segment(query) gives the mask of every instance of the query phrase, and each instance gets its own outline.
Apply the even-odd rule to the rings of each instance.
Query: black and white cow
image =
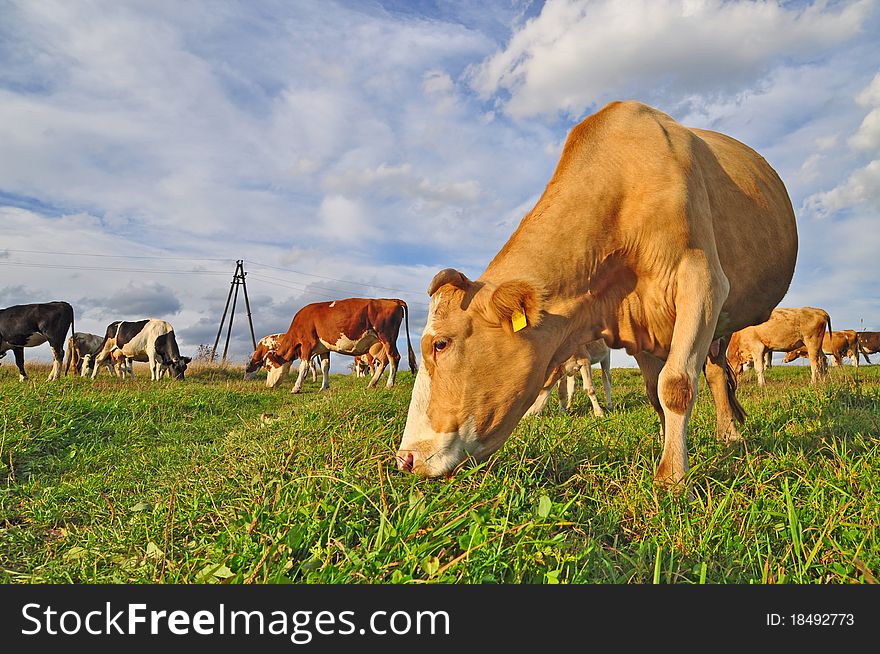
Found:
[[[54,356],[53,368],[48,377],[49,381],[58,379],[61,375],[64,352],[64,343],[68,330],[73,331],[74,319],[73,309],[69,303],[63,301],[17,305],[0,310],[0,359],[11,349],[14,353],[15,361],[20,373],[20,380],[24,381],[27,377],[24,366],[24,348],[37,346],[48,341]]]
[[[146,360],[149,365],[152,380],[159,380],[166,368],[173,378],[182,380],[187,366],[191,359],[180,355],[172,325],[164,320],[154,319],[147,319],[134,322],[118,321],[110,324],[107,329],[101,351],[95,357],[92,378],[96,376],[98,368],[111,354],[114,350],[119,350],[127,360]],[[116,358],[121,358],[117,353]]]

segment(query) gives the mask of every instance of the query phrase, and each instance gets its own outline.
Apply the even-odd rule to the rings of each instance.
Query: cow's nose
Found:
[[[397,453],[397,461],[398,469],[402,471],[409,472],[413,471],[414,460],[414,456],[412,452],[408,452],[404,453]]]

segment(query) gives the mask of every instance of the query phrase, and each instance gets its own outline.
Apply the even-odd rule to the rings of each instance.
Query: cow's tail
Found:
[[[737,375],[730,364],[727,354],[727,347],[721,346],[719,353],[719,358],[725,369],[726,385],[726,389],[729,402],[733,415],[736,421],[742,425],[745,421],[746,413],[736,396],[736,391],[738,382]]]
[[[408,321],[408,305],[403,300],[399,300],[403,310],[407,340],[409,368],[412,373],[416,373],[418,369],[414,352],[411,346],[411,342]]]
[[[67,350],[65,354],[63,368],[63,372],[65,376],[68,374],[70,366],[72,362],[73,356],[74,341],[74,337],[72,335],[68,338],[67,345]]]
[[[830,315],[826,311],[825,315],[825,319],[828,337],[829,345],[833,347],[832,328]],[[827,360],[824,354],[824,350],[820,343],[820,370],[824,373],[827,369]]]

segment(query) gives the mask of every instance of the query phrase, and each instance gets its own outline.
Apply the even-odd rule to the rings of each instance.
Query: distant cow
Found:
[[[371,346],[366,354],[360,355],[354,357],[354,372],[357,377],[371,376],[375,375],[377,365],[381,366],[381,370],[383,371],[388,362],[384,346],[378,342]],[[381,377],[382,372],[378,373]]]
[[[810,307],[801,308],[777,308],[773,310],[769,319],[763,323],[747,327],[732,334],[728,350],[728,361],[732,369],[737,373],[741,372],[745,363],[751,360],[754,364],[760,386],[765,386],[764,369],[764,355],[767,350],[787,352],[806,347],[811,364],[812,384],[827,373],[827,363],[822,352],[822,344],[826,329],[831,332],[831,324],[829,314],[822,309]]]
[[[869,354],[880,352],[880,332],[874,331],[864,331],[862,332],[858,332],[859,349],[867,363],[872,363],[868,357]]]
[[[267,355],[278,367],[297,358],[306,363],[315,355],[321,357],[322,379],[321,391],[329,388],[329,352],[335,352],[354,356],[366,354],[372,345],[378,342],[383,345],[390,365],[390,372],[386,387],[393,387],[400,358],[396,343],[401,322],[405,322],[407,339],[410,371],[416,372],[415,355],[411,346],[408,325],[408,307],[404,301],[397,299],[381,299],[352,298],[329,302],[323,302],[306,305],[295,314],[288,331],[280,337],[274,352]],[[301,365],[292,393],[300,392],[307,366]],[[369,388],[375,387],[382,371],[376,371],[368,384]]]
[[[119,321],[110,324],[107,329],[101,351],[95,357],[92,378],[96,376],[100,365],[108,358],[115,349],[119,349],[125,357],[135,360],[146,360],[149,364],[152,380],[159,380],[165,367],[173,378],[182,380],[187,366],[191,361],[191,357],[181,357],[172,325],[164,320],[147,319],[134,322]]]
[[[610,411],[614,409],[611,395],[610,350],[602,339],[587,344],[554,371],[549,384],[541,392],[525,415],[538,415],[542,413],[550,397],[555,382],[560,403],[560,411],[564,414],[570,410],[575,389],[576,375],[580,372],[584,388],[590,399],[595,417],[604,417],[604,412],[598,400],[592,377],[591,366],[597,363],[601,366],[606,402]]]
[[[266,386],[271,388],[279,386],[289,372],[291,362],[286,362],[280,366],[276,365],[274,361],[268,359],[267,355],[275,350],[279,340],[283,333],[276,333],[261,338],[245,369],[245,379],[253,379],[260,367],[266,367],[267,373]],[[317,380],[317,357],[313,357],[309,362],[308,366],[311,373],[311,378],[313,382]]]
[[[90,375],[91,365],[94,358],[100,351],[103,345],[104,338],[98,335],[84,332],[76,332],[67,340],[67,350],[64,361],[64,374],[67,375],[72,365],[75,374]],[[106,360],[105,364],[110,372],[114,372],[110,362]]]
[[[853,330],[841,330],[832,332],[827,332],[823,338],[822,348],[824,354],[832,356],[833,366],[843,366],[843,357],[848,357],[852,360],[854,367],[859,368],[859,341],[858,334]],[[808,352],[805,346],[787,353],[782,362],[788,363],[800,357],[808,358]]]
[[[74,313],[70,304],[63,301],[44,303],[16,305],[0,310],[0,359],[11,349],[14,353],[15,361],[20,373],[20,381],[28,379],[24,366],[24,348],[37,346],[48,341],[52,350],[54,360],[52,370],[47,378],[51,381],[57,379],[61,376],[65,339],[69,329],[73,334],[74,326]]]

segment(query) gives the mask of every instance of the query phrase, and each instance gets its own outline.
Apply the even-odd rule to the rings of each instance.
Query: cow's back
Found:
[[[695,129],[694,149],[705,185],[719,260],[731,287],[719,320],[729,332],[766,320],[773,308],[777,306],[788,290],[794,271],[798,246],[796,220],[789,196],[780,178],[766,160],[749,147],[730,137],[714,132]]]
[[[622,308],[617,318],[621,331],[633,330],[649,351],[651,340],[666,341],[671,337],[673,308],[670,290],[676,267],[689,252],[702,249],[711,266],[718,265],[731,286],[717,323],[719,336],[765,321],[789,288],[797,253],[796,221],[788,194],[778,175],[760,155],[735,139],[710,131],[686,128],[665,114],[638,102],[612,103],[571,130],[557,168],[542,197],[487,268],[480,281],[529,278],[559,280],[564,285],[544,289],[550,297],[582,294],[581,279],[593,279],[591,292]],[[596,266],[573,278],[561,278],[552,271],[559,261]],[[557,216],[554,229],[548,229],[547,215]],[[620,346],[616,337],[605,331],[606,340]],[[535,252],[553,252],[554,256],[536,257]]]

